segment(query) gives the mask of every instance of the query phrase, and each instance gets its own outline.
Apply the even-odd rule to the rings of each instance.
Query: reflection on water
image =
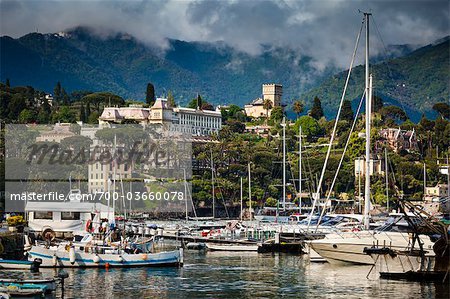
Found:
[[[249,252],[242,253],[204,252],[186,251],[184,268],[84,269],[65,269],[69,274],[66,284],[66,298],[246,298],[277,297],[328,298],[449,298],[449,286],[430,283],[421,283],[398,281],[380,280],[375,272],[366,278],[371,266],[336,266],[325,263],[321,264],[310,263],[307,256],[299,256],[279,254],[260,254]],[[56,274],[56,270],[42,269],[42,275],[48,277]],[[4,277],[4,271],[0,274]]]

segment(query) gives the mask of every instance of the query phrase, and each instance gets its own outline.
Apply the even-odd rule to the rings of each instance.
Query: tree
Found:
[[[317,120],[318,120],[325,115],[323,111],[320,99],[316,96],[314,99],[312,108],[309,114],[312,117]]]
[[[68,94],[67,93],[64,88],[62,88],[61,93],[61,99],[64,105],[68,105],[70,102],[70,98]]]
[[[167,103],[169,107],[176,107],[176,103],[173,95],[171,91],[169,89],[167,97]]]
[[[293,104],[293,110],[297,115],[298,118],[303,111],[304,109],[304,102],[300,100],[295,100]]]
[[[206,101],[202,99],[201,95],[199,93],[196,98],[191,99],[191,100],[188,105],[188,108],[206,110],[214,110],[214,109],[213,105]]]
[[[442,118],[450,119],[450,105],[446,103],[442,102],[441,103],[437,103],[433,105],[432,109],[439,113]]]
[[[375,112],[380,112],[380,111],[383,107],[383,101],[381,97],[377,96],[373,96],[372,104],[373,104],[372,110]]]
[[[101,106],[110,105],[120,105],[118,106],[124,105],[125,102],[123,98],[119,96],[112,93],[106,92],[96,92],[83,97],[81,101],[87,104],[89,103],[95,106],[95,108],[99,114],[101,111]]]
[[[85,108],[83,104],[81,104],[80,107],[80,113],[79,118],[81,122],[86,123],[87,118],[86,116],[86,112]]]
[[[34,111],[28,109],[24,109],[20,112],[19,117],[19,122],[24,124],[31,123],[36,121],[36,116],[34,112]]]
[[[56,122],[71,123],[75,123],[77,119],[76,114],[67,106],[61,106],[59,110],[59,111],[53,113],[52,118],[52,120],[55,124]]]
[[[49,112],[41,107],[37,116],[37,120],[39,124],[45,124],[49,123],[50,119],[50,112]]]
[[[270,109],[272,109],[273,105],[272,106],[272,101],[268,99],[265,99],[263,103],[263,107],[266,111],[266,121],[268,118],[268,114]]]
[[[305,115],[297,119],[295,123],[294,128],[297,133],[299,132],[299,128],[301,125],[302,129],[302,135],[306,135],[308,140],[311,141],[313,136],[318,136],[322,131],[322,130],[317,121],[317,120],[310,116]]]
[[[353,121],[354,115],[351,105],[351,102],[348,100],[344,100],[343,103],[341,113],[341,119],[349,121],[350,123]]]
[[[384,120],[386,120],[390,119],[396,122],[403,121],[404,121],[408,119],[407,115],[405,111],[399,107],[391,105],[392,106],[386,106],[381,109],[380,112]]]
[[[54,93],[53,97],[55,102],[58,103],[61,101],[62,92],[61,83],[58,81],[54,89]]]
[[[10,80],[11,79],[7,78],[5,84],[9,89],[10,86]]]
[[[85,114],[86,121],[88,121],[91,113],[90,102],[88,101],[86,105]]]
[[[147,85],[146,92],[146,103],[150,106],[152,106],[155,102],[156,98],[155,97],[155,89],[153,84],[152,83],[148,83]]]
[[[242,122],[235,120],[229,120],[227,123],[231,131],[237,133],[243,133],[245,130],[245,124],[242,123]]]
[[[8,105],[9,117],[12,120],[17,120],[18,117],[21,111],[27,107],[26,104],[26,100],[22,94],[15,94],[11,97],[11,101]]]
[[[282,107],[278,106],[277,106],[273,108],[271,113],[270,120],[273,122],[281,122],[284,116],[284,112]]]

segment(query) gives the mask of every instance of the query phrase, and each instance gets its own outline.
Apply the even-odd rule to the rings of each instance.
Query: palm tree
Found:
[[[267,124],[269,110],[272,109],[273,105],[272,107],[272,101],[268,99],[265,99],[263,103],[263,107],[266,111],[266,122]]]
[[[299,100],[295,100],[293,104],[293,110],[297,115],[299,117],[301,113],[302,113],[304,109],[304,105],[305,105],[303,101]]]

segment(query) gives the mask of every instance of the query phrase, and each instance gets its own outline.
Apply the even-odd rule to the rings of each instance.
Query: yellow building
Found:
[[[268,99],[272,104],[272,108],[276,107],[281,106],[282,88],[282,84],[262,84],[262,98],[257,98],[249,104],[244,106],[244,108],[246,115],[254,118],[265,117],[267,112],[264,108],[264,101]],[[272,109],[268,109],[268,116],[270,116]]]

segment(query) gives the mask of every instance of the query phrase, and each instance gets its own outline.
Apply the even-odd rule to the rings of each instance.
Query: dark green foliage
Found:
[[[75,113],[71,110],[71,107],[67,106],[60,106],[58,110],[53,112],[51,116],[52,122],[55,123],[59,122],[64,123],[74,123],[77,121],[77,117]]]
[[[395,122],[404,121],[408,118],[405,111],[399,107],[395,106],[386,106],[381,109],[380,113],[382,116],[384,120],[392,120]]]
[[[439,113],[441,117],[448,119],[450,119],[450,105],[446,103],[442,102],[443,103],[437,103],[434,105],[433,106],[433,110],[434,110]]]
[[[270,121],[273,123],[280,123],[285,115],[284,114],[283,108],[279,106],[277,106],[272,109],[270,117]]]
[[[56,84],[56,85],[53,92],[53,98],[55,102],[56,103],[60,103],[62,98],[62,92],[61,83],[58,81]]]
[[[382,98],[376,95],[371,99],[373,99],[372,104],[372,111],[375,112],[380,112],[380,111],[383,107],[383,102]]]
[[[104,107],[112,105],[116,105],[120,106],[125,104],[125,102],[123,98],[119,96],[112,93],[106,92],[97,92],[85,96],[80,100],[87,104],[93,105],[98,113],[101,113],[101,111]]]
[[[325,115],[324,114],[321,103],[321,100],[316,96],[313,101],[313,105],[309,113],[310,116],[317,120],[318,120]]]
[[[342,107],[341,116],[340,115],[341,120],[346,120],[350,122],[350,123],[353,122],[354,114],[351,106],[351,102],[348,100],[344,100],[343,103]]]
[[[145,102],[150,106],[152,106],[155,102],[156,98],[155,95],[155,89],[153,84],[148,82],[146,90],[146,95]]]
[[[169,90],[167,96],[167,103],[169,107],[176,107],[176,104],[172,91]]]

